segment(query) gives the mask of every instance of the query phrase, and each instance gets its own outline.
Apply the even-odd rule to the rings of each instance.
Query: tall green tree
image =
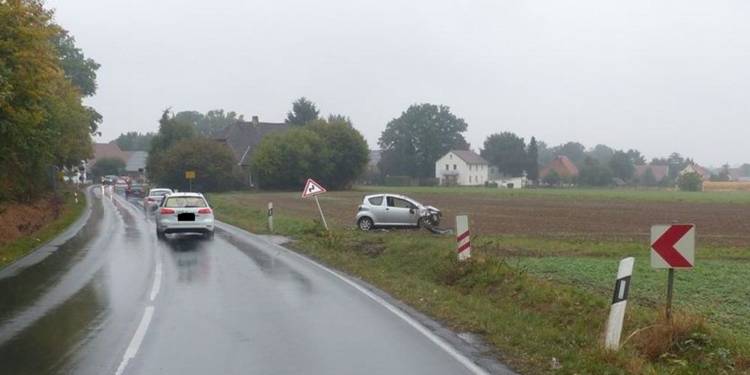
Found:
[[[451,149],[460,149],[467,150],[469,146],[462,134],[466,131],[468,126],[464,120],[454,115],[447,106],[430,104],[425,103],[412,105],[398,117],[388,123],[379,140],[379,144],[383,152],[383,158],[379,166],[384,174],[395,175],[408,174],[414,177],[434,177],[434,163]]]
[[[120,134],[115,140],[115,142],[121,150],[126,151],[149,151],[151,148],[151,142],[156,133],[150,132],[146,133],[134,132],[129,132]]]
[[[177,121],[190,124],[194,126],[197,133],[207,137],[213,137],[221,133],[227,127],[238,121],[244,121],[244,116],[232,111],[225,112],[223,109],[216,109],[210,110],[204,114],[197,111],[182,111],[175,114],[174,116]]]
[[[56,46],[55,40],[65,39],[60,35],[66,31],[52,22],[52,12],[44,8],[44,2],[37,0],[21,0],[17,1],[0,1],[0,200],[9,199],[30,200],[51,186],[48,182],[55,168],[77,165],[92,153],[90,134],[95,131],[101,117],[90,108],[83,105],[81,99],[85,92],[73,82],[63,64],[67,60]]]
[[[489,135],[484,142],[484,147],[481,151],[481,156],[489,162],[493,166],[497,167],[498,171],[507,176],[521,176],[528,165],[528,161],[524,139],[511,132],[502,132],[502,133]]]
[[[599,144],[585,154],[591,158],[597,160],[600,164],[604,165],[608,164],[615,152],[615,150],[603,144]]]
[[[241,177],[232,152],[227,146],[214,140],[202,137],[179,139],[173,145],[159,156],[161,167],[158,174],[154,177],[154,181],[163,186],[168,186],[188,190],[188,183],[185,178],[185,171],[195,171],[196,177],[192,182],[193,190],[201,192],[211,192],[232,190],[240,185]]]
[[[255,179],[261,188],[292,189],[300,188],[307,178],[313,178],[329,189],[347,189],[364,171],[368,161],[369,149],[363,136],[351,126],[348,120],[334,119],[330,121],[319,119],[302,128],[295,128],[285,133],[275,134],[264,139],[253,155],[251,170]]]
[[[301,97],[292,104],[292,110],[287,113],[286,123],[300,126],[305,125],[319,118],[319,110],[315,104],[304,97]]]
[[[625,181],[629,181],[633,176],[635,169],[635,165],[633,161],[629,155],[625,152],[621,151],[616,151],[613,155],[609,162],[609,166],[615,176]]]
[[[588,186],[607,186],[612,184],[613,173],[611,169],[606,166],[601,164],[599,160],[592,157],[587,157],[580,170],[578,180],[579,185]]]
[[[539,179],[539,161],[538,144],[536,138],[532,136],[526,151],[526,165],[527,177],[532,183],[537,184]]]
[[[586,155],[585,150],[585,146],[580,143],[571,141],[561,145],[554,147],[552,151],[557,156],[562,155],[567,157],[577,166],[581,166],[585,159]]]
[[[180,121],[174,117],[170,110],[167,109],[163,111],[161,119],[159,121],[159,132],[152,138],[147,163],[147,173],[150,179],[157,181],[161,181],[166,174],[171,173],[166,168],[162,162],[162,154],[179,141],[196,137],[196,131],[194,126],[189,123]],[[196,154],[200,154],[200,149],[193,150]]]

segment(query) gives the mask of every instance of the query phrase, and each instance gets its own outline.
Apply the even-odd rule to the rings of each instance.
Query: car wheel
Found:
[[[158,241],[159,240],[165,240],[166,238],[166,237],[165,233],[159,231],[157,227],[156,233]]]
[[[370,218],[365,216],[365,217],[360,218],[358,221],[358,227],[363,231],[368,231],[373,228],[374,224],[373,220]]]

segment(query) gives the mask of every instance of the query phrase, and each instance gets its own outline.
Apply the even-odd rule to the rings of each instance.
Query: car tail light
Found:
[[[198,210],[198,214],[211,214],[212,212],[213,211],[209,208],[202,208]]]
[[[170,208],[161,208],[160,210],[160,214],[164,215],[167,214],[174,214],[175,212],[175,210]]]
[[[156,201],[152,198],[150,197],[149,197],[148,196],[147,201],[152,202]]]

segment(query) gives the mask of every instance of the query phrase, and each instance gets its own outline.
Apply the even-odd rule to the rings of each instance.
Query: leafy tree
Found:
[[[310,130],[316,133],[325,143],[324,152],[321,156],[325,157],[324,164],[329,167],[320,172],[325,172],[320,175],[320,182],[332,189],[341,189],[350,188],[355,179],[363,173],[368,162],[369,156],[369,148],[366,141],[360,132],[353,128],[348,118],[329,117],[329,121],[321,120],[312,121],[309,125]]]
[[[562,180],[560,176],[556,171],[552,170],[543,178],[543,182],[545,185],[552,186],[559,186]]]
[[[604,166],[596,159],[589,157],[588,156],[579,172],[578,181],[579,184],[585,186],[607,186],[612,184],[613,172],[608,167]]]
[[[526,163],[527,178],[535,184],[538,182],[539,176],[539,164],[538,145],[535,137],[532,136],[526,151],[527,160]]]
[[[296,128],[284,133],[276,134],[264,138],[253,155],[251,170],[255,179],[261,188],[293,189],[301,187],[307,178],[312,178],[331,189],[342,189],[349,188],[355,179],[364,172],[369,156],[369,150],[364,137],[345,120],[334,118],[332,122],[321,119],[313,121],[303,128]]]
[[[678,183],[680,190],[687,191],[701,191],[703,183],[702,178],[699,174],[694,172],[690,172],[679,176]]]
[[[432,177],[434,173],[434,163],[451,149],[469,149],[468,144],[461,133],[465,132],[468,126],[465,121],[451,113],[449,107],[442,105],[425,104],[412,105],[398,117],[388,123],[379,140],[379,144],[383,152],[383,158],[379,166],[385,175],[402,175],[406,173],[410,176],[417,177]]]
[[[241,177],[232,152],[227,146],[211,139],[199,137],[178,140],[160,156],[160,162],[163,167],[159,169],[159,173],[151,179],[164,186],[178,187],[182,190],[187,190],[188,182],[185,178],[185,171],[191,170],[196,172],[196,177],[192,182],[193,190],[205,192],[225,191],[237,188],[240,184]]]
[[[292,110],[287,113],[286,123],[296,125],[304,125],[319,118],[319,111],[314,103],[308,100],[304,97],[302,97],[292,104]]]
[[[718,174],[711,174],[711,176],[710,180],[713,181],[717,181],[721,182],[730,181],[731,177],[730,170],[730,168],[728,164],[724,164]]]
[[[633,176],[635,169],[633,161],[627,153],[622,151],[616,151],[613,155],[609,162],[609,166],[614,176],[626,181],[630,180]]]
[[[95,94],[97,88],[96,79],[96,72],[100,66],[97,62],[90,58],[86,58],[81,49],[75,45],[75,39],[65,30],[61,29],[52,39],[58,53],[61,65],[67,78],[78,88],[83,96],[91,96]]]
[[[127,132],[122,134],[115,139],[115,142],[121,150],[126,151],[149,151],[151,147],[151,142],[156,133],[149,132],[147,133],[131,132]]]
[[[353,126],[352,123],[351,119],[347,116],[340,114],[329,114],[327,121],[330,123],[343,123],[349,126]]]
[[[537,141],[538,155],[538,164],[543,166],[549,164],[556,156],[553,149],[549,148],[545,142],[541,141]]]
[[[110,175],[120,175],[125,169],[126,165],[124,161],[118,158],[100,158],[94,165],[91,172],[95,178],[99,178],[103,176]]]
[[[176,113],[174,116],[177,122],[188,123],[194,126],[197,133],[204,136],[209,137],[216,136],[227,127],[238,121],[244,121],[244,117],[233,111],[226,112],[222,109],[209,110],[206,114],[196,111],[184,111]]]
[[[750,164],[744,163],[739,168],[743,177],[750,177]]]
[[[588,157],[597,160],[600,164],[604,165],[608,164],[615,152],[615,150],[607,146],[602,144],[598,144],[591,150],[587,152]]]
[[[633,149],[629,149],[626,153],[633,163],[635,165],[644,165],[646,164],[646,160],[644,156],[640,153],[640,151]]]
[[[554,147],[552,150],[555,156],[562,155],[568,157],[576,166],[580,166],[584,162],[586,155],[585,150],[585,146],[577,142],[567,142],[567,143]]]
[[[162,114],[159,124],[160,124],[158,133],[152,138],[147,163],[147,173],[152,180],[160,181],[161,176],[170,171],[166,171],[161,159],[162,154],[179,141],[196,137],[196,132],[195,127],[191,124],[177,120],[171,113],[168,108]],[[199,153],[197,149],[193,151]]]
[[[251,171],[258,186],[264,189],[285,189],[302,188],[307,178],[317,178],[326,174],[331,166],[324,163],[325,157],[321,157],[321,151],[325,150],[325,144],[322,138],[313,131],[305,127],[291,129],[287,132],[270,134],[263,139],[253,154],[251,165]]]
[[[70,80],[62,64],[65,60],[56,47],[55,40],[61,39],[61,33],[66,33],[62,28],[52,22],[52,12],[45,9],[43,1],[28,0],[24,1],[0,1],[0,199],[16,199],[29,200],[50,187],[49,183],[53,168],[76,165],[91,154],[90,132],[95,132],[101,117],[80,101],[84,91]]]
[[[511,132],[503,132],[499,134],[493,134],[487,137],[484,143],[484,147],[481,151],[481,156],[487,160],[492,165],[498,168],[499,172],[509,176],[521,176],[524,170],[528,165],[528,159],[526,153],[524,139]]]

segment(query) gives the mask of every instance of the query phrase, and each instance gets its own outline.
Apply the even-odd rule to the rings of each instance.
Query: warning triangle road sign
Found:
[[[312,179],[308,179],[305,185],[302,195],[303,198],[321,194],[326,192],[326,189],[324,188],[319,184],[313,180]]]

